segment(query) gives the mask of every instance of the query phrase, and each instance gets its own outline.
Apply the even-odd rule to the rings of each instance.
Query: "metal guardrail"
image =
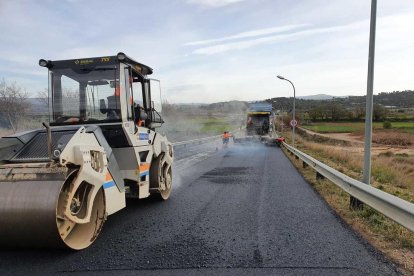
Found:
[[[221,135],[218,135],[214,136],[208,137],[197,139],[196,139],[185,141],[178,142],[172,143],[174,147],[176,147],[183,146],[184,147],[191,144],[199,144],[206,143],[210,141],[216,140],[217,139],[221,139],[222,136]]]
[[[320,174],[328,179],[352,196],[358,199],[384,215],[410,230],[414,232],[414,204],[397,197],[373,187],[350,177],[330,167],[310,156],[283,142],[283,146],[289,151],[315,170]]]

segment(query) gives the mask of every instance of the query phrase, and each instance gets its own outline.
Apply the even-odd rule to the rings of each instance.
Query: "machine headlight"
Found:
[[[48,67],[49,63],[49,62],[43,59],[40,59],[39,61],[39,65],[42,67]]]
[[[126,55],[123,53],[121,52],[117,54],[117,57],[119,61],[122,61],[126,60]]]

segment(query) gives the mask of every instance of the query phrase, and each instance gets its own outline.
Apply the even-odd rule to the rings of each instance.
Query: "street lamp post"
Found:
[[[292,85],[294,94],[293,105],[293,117],[292,140],[292,144],[294,147],[295,143],[295,129],[296,125],[295,106],[295,87],[293,83],[289,80],[279,75],[278,74],[277,78],[287,81]]]

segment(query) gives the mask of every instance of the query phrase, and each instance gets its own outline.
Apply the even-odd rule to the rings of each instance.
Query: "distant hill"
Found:
[[[316,95],[297,97],[296,102],[296,106],[298,109],[307,110],[329,104],[334,102],[348,108],[359,106],[365,107],[365,96],[353,96],[337,97],[326,94],[318,94]],[[247,111],[248,102],[240,101],[230,101],[226,102],[220,102],[209,104],[198,103],[186,104],[166,104],[166,106],[174,106],[174,108],[180,111],[201,112],[214,111],[235,113]],[[408,90],[406,91],[396,91],[388,93],[384,92],[374,95],[374,103],[388,107],[403,108],[414,108],[414,91]],[[30,113],[34,115],[47,114],[48,110],[47,105],[44,99],[36,98],[28,98],[28,104],[30,107]],[[288,98],[284,97],[280,97],[264,100],[272,104],[275,110],[281,110],[279,109],[290,110],[292,107],[292,97]]]
[[[296,107],[305,110],[319,107],[334,102],[348,108],[359,106],[365,107],[365,96],[357,96],[335,97],[323,94],[301,97],[296,98]],[[414,91],[410,90],[406,91],[382,92],[377,95],[374,95],[374,103],[387,107],[402,108],[414,108]],[[265,100],[273,104],[274,109],[281,109],[288,110],[292,109],[293,101],[292,97],[288,98],[284,97],[274,98]]]
[[[227,110],[231,112],[237,112],[242,111],[247,109],[247,103],[243,101],[230,101],[226,102],[222,102],[214,103],[199,107],[208,110],[220,110],[225,111]]]
[[[296,97],[299,99],[310,100],[330,100],[334,98],[343,98],[347,96],[335,96],[324,94],[317,94],[315,95],[304,96],[300,96]]]

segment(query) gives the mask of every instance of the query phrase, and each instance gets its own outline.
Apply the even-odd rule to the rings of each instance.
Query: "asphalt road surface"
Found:
[[[78,252],[63,250],[0,250],[0,274],[80,274],[84,273],[102,275],[110,274],[125,275],[192,275],[196,274],[225,275],[397,275],[394,266],[343,223],[301,176],[278,148],[272,148],[259,145],[240,145],[194,158],[189,162],[181,162],[174,170],[174,189],[171,198],[165,202],[156,202],[148,200],[130,200],[124,210],[109,217],[97,241],[88,249]]]

